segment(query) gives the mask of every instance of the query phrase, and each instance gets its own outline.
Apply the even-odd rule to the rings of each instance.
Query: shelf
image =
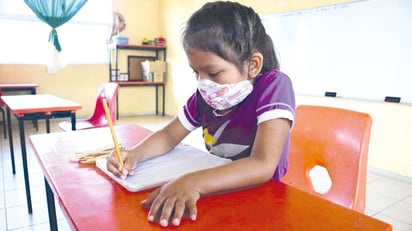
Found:
[[[166,46],[150,45],[142,45],[124,44],[117,44],[115,45],[111,44],[110,47],[112,49],[116,48],[119,49],[137,50],[166,50]]]
[[[145,60],[149,60],[153,61],[163,59],[161,60],[166,61],[166,46],[154,45],[123,44],[109,44],[108,47],[110,51],[109,74],[109,81],[124,82],[134,81],[139,81],[144,80],[142,75],[138,75],[141,71],[140,62]],[[153,52],[153,56],[149,56],[145,55],[141,56],[133,54],[134,55],[127,55],[127,70],[120,70],[119,65],[119,50],[128,51],[126,50],[135,51],[148,51]]]
[[[159,87],[161,87],[162,103],[162,115],[165,116],[165,81],[159,81],[154,82],[148,81],[143,81],[143,77],[135,73],[141,73],[141,62],[147,60],[159,60],[161,56],[163,61],[166,62],[166,46],[146,45],[120,44],[111,44],[108,46],[110,55],[109,68],[109,82],[114,82],[118,83],[119,87],[151,87],[155,89],[155,108],[156,114],[159,114]],[[123,50],[121,57],[126,61],[127,59],[127,70],[120,70],[118,60],[119,62],[119,50]],[[145,54],[143,56],[139,56],[135,54],[131,54],[126,51],[144,51],[143,53],[153,53],[153,56],[149,56]],[[117,104],[116,117],[119,118],[119,102],[117,98]],[[118,77],[123,74],[127,74],[127,78],[123,79]],[[163,80],[165,80],[166,73],[164,73]],[[115,76],[112,74],[115,73]]]

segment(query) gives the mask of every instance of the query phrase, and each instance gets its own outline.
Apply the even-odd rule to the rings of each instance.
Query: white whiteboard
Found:
[[[401,97],[401,103],[412,103],[412,0],[368,0],[341,4],[271,15],[262,16],[262,20],[268,33],[272,38],[280,62],[281,70],[291,77],[296,94],[322,96],[326,91],[337,92],[337,97],[383,101],[386,96]]]

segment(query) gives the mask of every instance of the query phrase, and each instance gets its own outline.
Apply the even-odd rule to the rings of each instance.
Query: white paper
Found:
[[[106,158],[96,160],[96,166],[129,191],[134,192],[159,186],[169,181],[177,178],[187,173],[218,166],[231,162],[231,160],[213,155],[204,151],[188,145],[179,145],[170,152],[160,156],[138,163],[135,169],[135,174],[124,180],[114,175],[106,169]]]
[[[152,80],[150,78],[150,64],[148,60],[144,60],[146,61],[141,62],[141,64],[144,80],[147,81],[151,82]]]

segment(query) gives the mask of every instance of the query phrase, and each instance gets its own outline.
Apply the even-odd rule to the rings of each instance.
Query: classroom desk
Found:
[[[72,126],[72,130],[75,130],[75,112],[83,107],[79,104],[50,94],[41,94],[39,95],[21,95],[3,96],[1,97],[7,109],[7,122],[9,138],[10,151],[12,162],[13,175],[15,172],[15,167],[14,156],[13,139],[11,123],[11,113],[15,116],[18,121],[22,156],[26,193],[28,212],[32,214],[32,207],[27,162],[26,143],[25,139],[24,122],[26,120],[32,120],[45,119],[46,123],[46,132],[50,133],[50,125],[49,120],[52,118],[71,117]]]
[[[148,194],[151,190],[135,193],[129,192],[103,173],[93,165],[82,164],[72,159],[73,153],[89,150],[93,150],[113,143],[109,127],[61,133],[30,135],[30,141],[45,176],[46,191],[48,204],[52,207],[49,211],[50,226],[51,230],[57,230],[56,218],[54,208],[54,193],[69,223],[74,230],[164,230],[160,226],[147,221],[147,209],[142,208],[140,203]],[[177,230],[309,230],[392,230],[391,225],[355,211],[340,206],[277,181],[271,181],[257,187],[224,194],[202,197],[198,202],[198,219],[194,223],[185,217]],[[116,134],[120,143],[127,148],[139,142],[152,132],[136,125],[115,126]],[[166,228],[176,230],[174,226]]]
[[[4,83],[0,84],[0,92],[12,93],[21,92],[28,92],[33,95],[36,94],[36,89],[37,89],[39,85],[36,83]],[[37,131],[38,129],[38,127],[37,120],[33,120],[33,123],[36,129]]]
[[[8,92],[25,91],[29,91],[31,95],[32,94],[36,94],[36,89],[38,86],[38,84],[34,83],[3,83],[5,84],[0,84],[0,91],[4,92]]]
[[[159,87],[162,87],[162,114],[164,117],[165,113],[165,82],[153,82],[135,81],[119,81],[117,82],[120,88],[123,87],[155,87],[155,97],[156,107],[155,111],[157,116],[159,114],[158,107],[158,100],[159,102],[158,95]],[[119,106],[118,97],[116,98],[117,102],[116,118],[119,119]]]

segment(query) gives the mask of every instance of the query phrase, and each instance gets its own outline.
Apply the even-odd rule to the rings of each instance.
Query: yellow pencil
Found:
[[[123,160],[118,142],[116,136],[113,126],[111,117],[106,99],[105,98],[103,94],[102,96],[102,101],[104,109],[106,116],[106,118],[108,121],[112,136],[115,148],[115,151],[118,157],[121,167],[123,167]]]

